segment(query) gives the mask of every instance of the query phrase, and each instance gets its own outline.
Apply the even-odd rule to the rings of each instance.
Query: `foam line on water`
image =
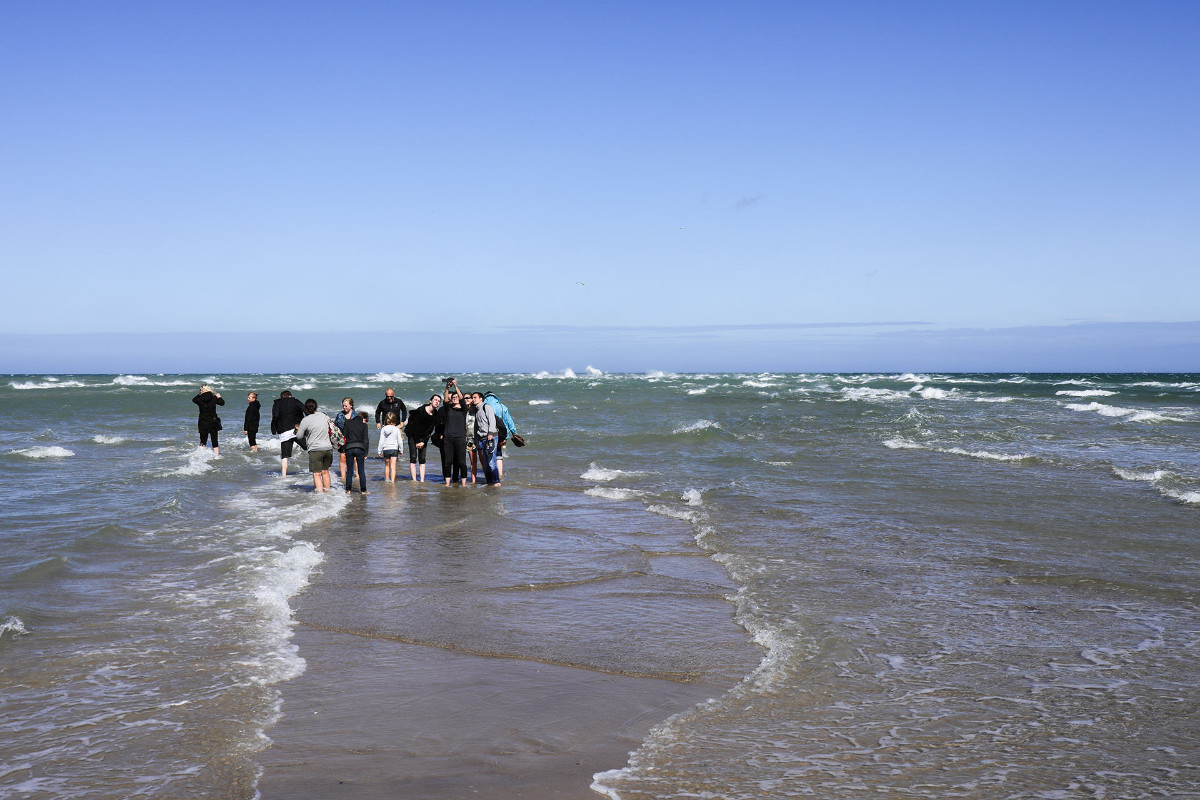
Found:
[[[35,447],[18,449],[10,452],[13,455],[19,455],[24,457],[37,459],[50,458],[63,458],[75,456],[74,452],[64,447],[58,446],[37,446]]]
[[[637,476],[647,474],[639,471],[630,471],[612,468],[607,468],[600,466],[597,462],[593,462],[589,465],[589,469],[580,475],[581,479],[597,482],[610,482],[624,476]]]
[[[943,448],[924,444],[900,437],[896,437],[883,441],[884,446],[890,449],[909,449],[965,456],[982,459],[1006,462],[1012,462],[1036,459],[1036,456],[1029,454],[1013,454],[997,453],[985,450],[968,450],[964,448],[956,447]]]

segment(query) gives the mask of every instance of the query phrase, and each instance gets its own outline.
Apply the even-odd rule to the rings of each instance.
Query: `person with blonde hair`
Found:
[[[248,395],[248,405],[245,413],[244,422],[244,428],[243,432],[247,437],[251,452],[257,452],[258,448],[256,439],[260,423],[260,409],[261,405],[258,399],[258,393],[252,390]]]
[[[210,436],[214,455],[219,455],[218,432],[222,427],[221,421],[216,412],[216,406],[225,404],[219,393],[215,393],[210,385],[204,383],[200,389],[200,393],[191,399],[199,407],[198,426],[201,448],[206,446]]]

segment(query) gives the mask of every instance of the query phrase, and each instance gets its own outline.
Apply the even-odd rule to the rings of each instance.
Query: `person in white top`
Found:
[[[378,446],[378,452],[384,460],[384,477],[387,482],[395,482],[398,458],[400,454],[402,438],[401,430],[397,423],[397,415],[393,412],[388,412],[385,417],[385,424],[381,431],[381,435]]]

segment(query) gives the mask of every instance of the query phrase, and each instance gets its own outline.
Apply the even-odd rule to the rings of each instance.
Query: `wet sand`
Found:
[[[517,659],[477,656],[430,647],[302,627],[295,638],[308,663],[308,671],[284,689],[284,718],[270,733],[275,743],[258,758],[266,771],[259,784],[263,800],[318,800],[324,798],[461,798],[468,797],[591,800],[602,796],[588,788],[594,773],[620,767],[655,723],[723,691],[722,687],[607,674]]]
[[[593,800],[602,796],[589,788],[595,773],[622,767],[655,723],[722,693],[755,667],[762,654],[735,623],[727,596],[736,590],[723,570],[696,548],[689,525],[572,491],[525,488],[498,493],[375,484],[382,490],[346,510],[325,534],[320,546],[326,557],[309,587],[292,601],[299,624],[293,642],[308,665],[303,675],[282,685],[282,720],[268,733],[273,743],[256,758],[264,770],[259,786],[264,800],[317,800],[321,798],[516,798]]]

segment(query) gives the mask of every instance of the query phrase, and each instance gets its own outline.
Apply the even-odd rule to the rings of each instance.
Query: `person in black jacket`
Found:
[[[250,392],[248,396],[248,405],[245,413],[243,434],[248,437],[248,442],[252,452],[257,452],[258,448],[256,438],[260,422],[260,404],[257,392]]]
[[[369,447],[368,413],[364,411],[346,418],[342,429],[346,439],[343,449],[346,461],[344,483],[346,494],[350,493],[356,466],[358,471],[360,492],[364,495],[368,494],[366,486],[365,467],[365,457]]]
[[[452,482],[462,485],[467,475],[467,452],[466,448],[468,407],[455,380],[447,385],[444,402],[438,410],[438,430],[434,437],[440,439],[442,469],[445,485],[449,486]]]
[[[377,429],[381,429],[388,412],[395,413],[398,421],[396,425],[403,427],[408,417],[408,411],[403,401],[395,396],[394,388],[388,387],[385,391],[385,397],[377,406],[375,416]]]
[[[296,434],[295,429],[305,416],[304,406],[291,395],[290,391],[285,390],[280,393],[280,398],[274,401],[272,410],[271,433],[280,436],[281,452],[281,476],[286,477],[287,473],[288,460],[291,455]]]
[[[200,393],[191,399],[199,407],[198,426],[200,437],[200,447],[206,446],[211,435],[213,454],[219,456],[218,433],[222,426],[216,411],[216,406],[224,405],[224,401],[219,394],[214,392],[211,386],[204,384],[201,388]]]
[[[408,441],[410,462],[410,475],[414,482],[418,480],[418,463],[419,467],[420,481],[425,481],[428,441],[437,424],[437,411],[441,404],[441,396],[434,394],[428,403],[413,410],[409,415],[408,424],[405,429],[405,434]]]

